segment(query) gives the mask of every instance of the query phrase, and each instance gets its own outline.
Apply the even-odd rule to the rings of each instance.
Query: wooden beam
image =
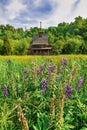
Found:
[[[31,50],[51,50],[53,48],[51,47],[48,47],[44,48],[31,48]]]

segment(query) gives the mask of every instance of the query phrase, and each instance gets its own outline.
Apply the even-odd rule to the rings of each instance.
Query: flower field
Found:
[[[61,55],[57,56],[4,56],[0,56],[0,130],[87,130],[87,55]]]

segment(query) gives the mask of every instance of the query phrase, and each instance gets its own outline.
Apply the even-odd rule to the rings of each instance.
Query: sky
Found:
[[[49,27],[50,26],[56,26],[60,23],[65,22],[69,22],[74,21],[75,17],[80,16],[84,17],[82,18],[87,18],[87,0],[0,0],[0,24],[9,24],[17,28],[20,27],[26,28],[27,29],[31,27],[39,27],[39,24],[41,20],[42,22],[42,27],[45,28]]]

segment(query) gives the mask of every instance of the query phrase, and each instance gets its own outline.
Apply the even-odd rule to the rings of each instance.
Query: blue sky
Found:
[[[23,27],[23,29],[26,25],[26,28],[31,28],[29,27],[38,26],[39,28],[39,22],[42,21],[43,25],[41,25],[45,28],[49,27],[50,26],[56,26],[61,22],[69,22],[74,21],[74,18],[78,16],[82,16],[83,18],[87,18],[87,0],[0,0],[0,24],[10,24],[16,27]]]

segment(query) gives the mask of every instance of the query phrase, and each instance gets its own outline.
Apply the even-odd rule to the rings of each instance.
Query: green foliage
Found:
[[[4,55],[10,55],[11,53],[11,47],[8,37],[8,35],[5,35],[3,43],[3,51]]]
[[[67,39],[67,43],[65,44],[64,51],[65,54],[72,54],[70,53],[74,54],[75,53],[76,54],[81,53],[80,50],[81,52],[80,47],[82,46],[83,40],[82,41],[81,37],[77,36],[73,38],[69,38]]]
[[[63,40],[59,39],[52,45],[52,53],[55,54],[62,54],[63,48],[64,48],[64,44],[65,44]]]
[[[4,54],[3,53],[3,40],[0,39],[0,55]]]
[[[29,60],[26,65],[22,56],[22,60],[24,61],[16,61],[10,58],[11,59],[0,59],[0,76],[1,74],[0,83],[0,130],[86,130],[87,128],[87,82],[86,84],[87,74],[86,72],[87,68],[87,57],[78,57],[80,58],[75,57],[71,58],[71,56],[66,58],[61,56],[62,58],[56,58],[56,60],[60,62],[55,63],[52,57],[48,58],[44,57],[39,57],[32,59]],[[72,92],[69,97],[67,97],[66,90],[66,86],[68,85],[72,87]],[[83,77],[83,81],[80,87],[81,88],[77,88],[79,82],[78,81],[79,77]],[[45,79],[46,81],[46,90],[42,85],[42,80]],[[37,74],[38,70],[40,70],[39,73],[38,72]],[[43,82],[44,86],[45,82]]]
[[[25,39],[23,39],[20,41],[19,39],[18,43],[15,48],[15,54],[20,55],[27,54],[27,48],[29,47],[29,43],[28,45]]]
[[[13,118],[15,109],[17,108],[15,107],[14,107],[11,109],[9,109],[9,107],[7,103],[5,102],[4,102],[3,106],[0,107],[0,118],[1,116],[0,121],[0,128],[1,130],[5,130],[9,129],[12,130],[14,125],[13,121],[10,120]]]
[[[83,19],[83,18],[79,16],[75,18],[75,21],[70,23],[71,24],[67,23],[63,22],[63,23],[58,24],[58,27],[49,27],[47,31],[49,36],[49,40],[52,45],[53,49],[52,53],[55,54],[73,54],[71,53],[75,54],[79,54],[84,53],[82,54],[87,54],[86,46],[87,36],[87,19]],[[64,41],[64,46],[62,46],[63,44]],[[59,38],[62,37],[62,39]],[[59,41],[62,40],[61,42]],[[58,49],[59,48],[61,49]]]
[[[76,17],[74,22],[69,23],[63,22],[64,23],[59,23],[57,27],[53,26],[48,27],[48,29],[42,29],[47,35],[48,33],[48,40],[51,44],[53,48],[52,49],[52,53],[50,54],[87,54],[87,19],[85,19],[80,16]],[[26,41],[28,45],[29,43],[29,47],[32,40],[31,40],[33,37],[33,35],[38,34],[39,28],[37,27],[31,27],[30,29],[26,29],[24,32],[23,28],[18,28],[16,29],[12,26],[8,24],[6,25],[0,25],[0,39],[3,40],[3,44],[4,43],[4,39],[6,36],[7,34],[7,42],[5,39],[6,44],[4,45],[8,46],[7,43],[10,45],[9,48],[8,47],[5,47],[5,52],[6,51],[5,53],[3,49],[0,44],[0,54],[7,54],[7,55],[11,54],[18,55],[22,55],[27,54],[27,50],[28,48],[26,48]],[[18,44],[16,46],[17,47],[13,47],[12,43]],[[18,49],[17,50],[13,49],[14,48]],[[24,47],[26,50],[23,50]],[[7,50],[6,49],[7,48],[9,49]],[[11,47],[12,49],[12,50],[10,49]],[[26,40],[28,39],[29,41]],[[14,42],[9,42],[12,41]],[[8,51],[9,51],[9,53],[7,52]],[[24,42],[23,40],[24,38]],[[14,50],[14,52],[12,51]],[[18,45],[18,48],[17,46]]]
[[[30,32],[29,30],[29,34],[27,30],[25,31],[21,28],[16,29],[12,26],[8,24],[6,26],[2,25],[0,25],[0,54],[3,55],[3,54],[6,55],[25,55],[27,54],[27,50],[29,47],[32,40],[31,36],[30,38],[29,36]]]

